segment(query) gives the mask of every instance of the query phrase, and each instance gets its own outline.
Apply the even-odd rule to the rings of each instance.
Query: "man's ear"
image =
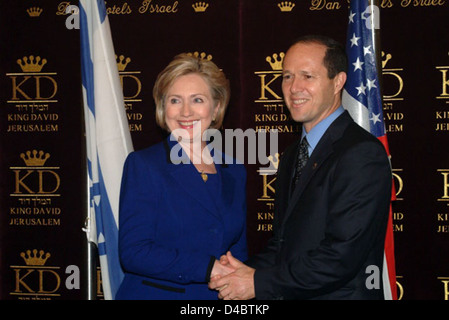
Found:
[[[341,91],[343,88],[346,82],[347,78],[347,74],[344,72],[339,72],[334,78],[334,92],[335,94]]]

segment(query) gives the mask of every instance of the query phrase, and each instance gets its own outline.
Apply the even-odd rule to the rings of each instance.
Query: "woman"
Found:
[[[158,76],[153,91],[156,107],[156,122],[171,134],[166,140],[146,149],[131,153],[126,161],[123,174],[120,205],[119,249],[125,276],[115,299],[217,299],[217,292],[209,289],[207,284],[211,276],[232,272],[232,267],[221,265],[217,259],[229,250],[241,260],[247,259],[246,236],[246,203],[245,196],[246,172],[243,165],[232,162],[214,149],[210,151],[203,136],[207,128],[220,128],[229,99],[229,83],[222,71],[211,61],[198,58],[185,54],[180,54]]]

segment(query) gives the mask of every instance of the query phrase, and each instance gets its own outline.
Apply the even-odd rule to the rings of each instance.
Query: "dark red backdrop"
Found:
[[[0,1],[0,42],[3,48],[0,54],[0,122],[1,126],[0,199],[0,299],[86,299],[86,243],[82,229],[86,213],[86,191],[79,47],[79,30],[66,28],[65,1]],[[222,68],[231,80],[232,96],[224,127],[231,129],[279,129],[279,153],[295,138],[298,127],[285,116],[280,87],[279,71],[265,59],[284,52],[296,37],[310,33],[327,34],[345,43],[348,9],[348,1],[313,0],[309,1],[241,0],[176,1],[172,0],[133,1],[109,0],[107,4],[116,53],[131,60],[120,70],[134,147],[139,149],[161,140],[164,133],[155,125],[152,87],[156,76],[175,54],[182,52],[205,52]],[[445,1],[382,1],[381,6],[381,45],[383,54],[384,109],[398,198],[394,205],[394,217],[397,275],[400,299],[449,299],[449,258],[446,252],[449,242],[449,160],[446,146],[449,139],[449,37],[449,4]],[[269,238],[272,219],[275,171],[260,170],[267,166],[248,165],[248,238],[250,253],[258,252]],[[70,265],[79,266],[82,277],[82,289],[70,290],[65,287],[66,269]],[[30,266],[20,253],[37,248],[51,254],[47,260],[39,260],[40,266]],[[17,60],[32,55],[47,60],[40,70],[23,70]],[[42,150],[51,156],[44,162],[28,164],[19,156],[29,150]],[[194,10],[198,3],[208,4],[201,13]]]

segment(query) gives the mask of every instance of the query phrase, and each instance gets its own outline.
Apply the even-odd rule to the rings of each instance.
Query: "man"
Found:
[[[266,248],[243,264],[229,253],[221,258],[222,263],[229,263],[236,271],[226,276],[214,278],[209,284],[210,288],[220,290],[219,297],[226,299],[383,299],[381,280],[379,289],[367,289],[367,266],[375,266],[382,270],[384,242],[389,211],[392,179],[390,165],[385,149],[377,139],[355,123],[341,105],[341,93],[346,80],[347,63],[343,46],[331,39],[319,36],[308,36],[300,39],[290,47],[284,58],[282,90],[286,104],[293,119],[303,124],[302,138],[286,149],[281,159],[277,178],[273,235]],[[297,157],[306,166],[297,169]]]

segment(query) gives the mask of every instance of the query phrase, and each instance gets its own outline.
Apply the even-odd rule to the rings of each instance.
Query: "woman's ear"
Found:
[[[218,112],[220,108],[220,102],[218,102],[214,108],[213,113],[212,121],[215,122],[217,117]]]

